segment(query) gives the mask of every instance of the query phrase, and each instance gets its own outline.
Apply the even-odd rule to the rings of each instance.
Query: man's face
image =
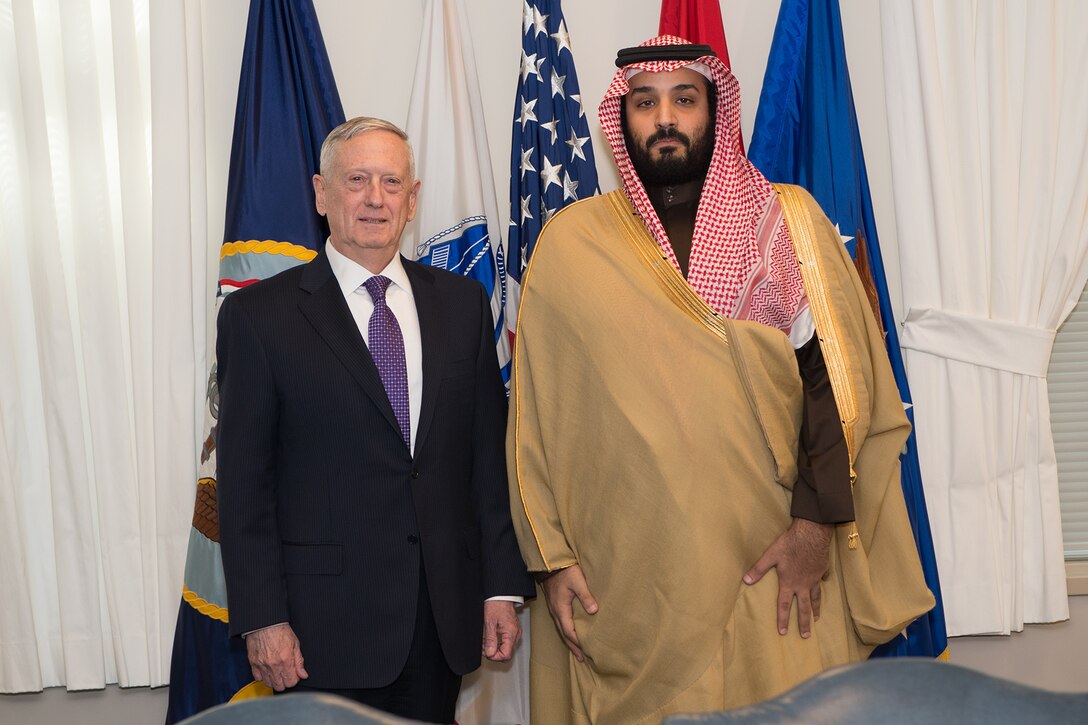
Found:
[[[392,132],[372,129],[339,144],[329,174],[313,176],[317,211],[328,218],[331,242],[338,251],[377,274],[398,253],[401,234],[407,222],[414,218],[420,181],[411,178],[408,148],[404,141]]]
[[[680,184],[706,175],[713,149],[714,132],[710,122],[711,112],[706,78],[688,67],[673,71],[657,73],[641,72],[629,78],[630,90],[623,99],[625,116],[624,132],[627,146],[636,170],[645,185],[651,186]]]

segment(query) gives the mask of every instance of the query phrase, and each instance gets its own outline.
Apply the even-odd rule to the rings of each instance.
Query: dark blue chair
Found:
[[[963,667],[924,658],[901,658],[863,662],[831,669],[804,682],[779,696],[751,706],[720,712],[670,716],[663,725],[875,725],[930,725],[934,723],[1005,725],[1088,725],[1088,693],[1058,693],[1018,684]]]

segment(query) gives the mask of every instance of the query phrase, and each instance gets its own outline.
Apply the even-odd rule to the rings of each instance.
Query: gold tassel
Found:
[[[851,531],[848,537],[848,548],[851,550],[855,550],[859,547],[860,535],[857,528],[856,522],[851,522]],[[857,479],[857,475],[852,465],[850,466],[850,481],[851,491],[852,491]]]

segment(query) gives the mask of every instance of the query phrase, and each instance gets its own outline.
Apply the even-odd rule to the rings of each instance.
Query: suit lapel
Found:
[[[300,310],[377,407],[393,428],[399,432],[399,427],[377,369],[353,318],[324,252],[304,267],[299,287],[305,292],[299,302]]]
[[[422,400],[416,434],[415,451],[419,452],[432,420],[441,378],[441,352],[446,348],[445,341],[447,326],[443,324],[443,310],[440,298],[436,289],[433,274],[423,265],[404,259],[403,264],[411,284],[420,326],[422,357]]]

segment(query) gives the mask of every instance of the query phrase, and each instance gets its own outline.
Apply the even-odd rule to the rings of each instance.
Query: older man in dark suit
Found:
[[[221,540],[233,635],[244,635],[254,676],[279,691],[296,687],[332,691],[390,712],[427,721],[451,722],[461,677],[479,666],[481,652],[492,660],[508,660],[521,634],[513,603],[534,590],[517,548],[509,513],[503,442],[506,403],[494,346],[494,330],[488,299],[478,282],[401,258],[398,247],[405,224],[414,217],[419,187],[406,134],[386,121],[358,117],[333,130],[321,150],[321,173],[312,177],[318,211],[328,217],[331,234],[325,249],[313,261],[231,294],[220,309],[217,352],[221,401],[218,435],[218,476]]]

